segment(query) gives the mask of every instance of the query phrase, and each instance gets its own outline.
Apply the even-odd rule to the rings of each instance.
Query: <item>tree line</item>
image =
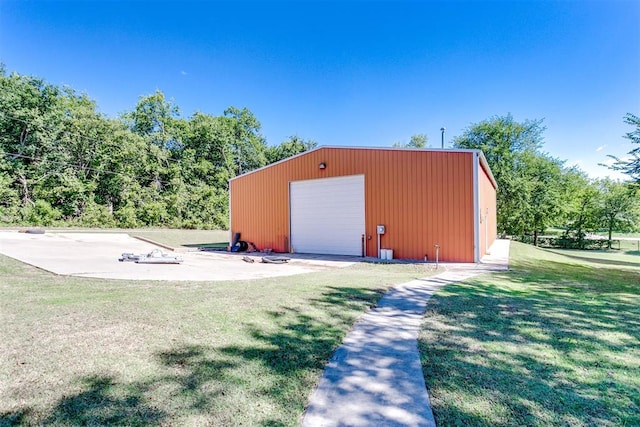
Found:
[[[630,153],[630,160],[616,159],[611,169],[624,171],[631,179],[627,182],[614,181],[608,178],[591,180],[580,168],[566,166],[564,161],[553,157],[542,150],[544,127],[541,120],[527,120],[521,123],[515,121],[511,115],[494,117],[470,126],[459,136],[454,139],[454,146],[458,148],[481,149],[484,153],[498,184],[497,205],[499,234],[524,238],[530,235],[535,245],[539,235],[554,226],[564,230],[564,237],[572,242],[573,246],[584,247],[586,235],[606,230],[608,234],[610,248],[612,232],[631,232],[640,229],[640,203],[638,188],[640,177],[638,165],[638,148]],[[640,145],[640,119],[629,113],[623,120],[635,128],[624,136]]]
[[[181,116],[179,108],[159,91],[140,98],[134,109],[116,118],[109,118],[99,113],[94,101],[70,88],[51,85],[41,79],[7,72],[1,67],[0,75],[0,224],[73,225],[99,227],[122,227],[159,226],[181,228],[228,228],[228,179],[315,147],[317,143],[294,136],[276,146],[267,145],[258,120],[249,110],[230,107],[219,116],[198,112],[187,118]]]
[[[70,88],[51,85],[38,78],[7,72],[0,64],[0,224],[63,225],[130,228],[145,226],[224,229],[228,227],[228,179],[313,148],[317,143],[294,136],[271,147],[262,135],[260,122],[249,110],[230,107],[218,116],[197,112],[185,119],[179,108],[160,91],[141,97],[134,109],[112,119],[100,114],[94,101]],[[630,160],[616,159],[613,168],[628,174],[631,180],[627,184],[607,179],[593,180],[577,167],[570,167],[542,150],[544,127],[541,120],[515,121],[511,115],[494,117],[470,126],[452,141],[455,148],[482,149],[498,183],[498,229],[500,234],[515,236],[533,236],[534,241],[550,227],[562,227],[567,235],[581,242],[588,233],[599,231],[632,231],[638,228],[640,213],[637,189],[640,182],[640,146],[628,154]],[[640,145],[640,118],[629,113],[623,120],[634,128],[625,137]],[[428,141],[426,133],[411,136],[408,143],[395,142],[394,147],[424,148]]]

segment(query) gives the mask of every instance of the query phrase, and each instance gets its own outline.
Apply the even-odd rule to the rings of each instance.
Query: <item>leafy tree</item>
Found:
[[[179,119],[180,109],[171,101],[167,100],[162,92],[158,90],[153,94],[141,97],[133,112],[127,113],[122,117],[129,122],[131,129],[136,134],[149,137],[151,142],[156,145],[163,148],[178,148],[182,145],[179,137],[183,124]]]
[[[233,107],[229,107],[224,113],[224,117],[228,119],[233,137],[232,142],[232,150],[234,162],[233,177],[261,167],[266,165],[266,154],[267,146],[264,138],[260,133],[261,125],[255,116],[246,108],[240,109]]]
[[[15,73],[8,76],[3,73],[0,77],[0,146],[4,154],[1,169],[14,179],[9,186],[18,192],[22,209],[35,204],[33,191],[38,182],[48,177],[47,171],[43,170],[56,158],[46,158],[57,154],[53,146],[57,137],[55,127],[63,115],[59,103],[60,89],[46,84],[43,80],[19,75]]]
[[[427,134],[416,134],[411,137],[408,143],[395,142],[393,145],[394,148],[427,148],[428,138]]]
[[[640,183],[640,117],[630,113],[628,113],[624,118],[625,123],[636,127],[624,136],[634,144],[638,144],[639,146],[631,150],[628,154],[630,158],[626,160],[610,155],[609,157],[613,158],[615,162],[610,168],[614,170],[620,171],[630,176],[636,183]]]
[[[627,184],[610,180],[611,179],[605,179],[599,182],[599,186],[602,194],[602,204],[600,210],[600,217],[603,227],[608,231],[608,248],[611,249],[612,231],[624,232],[629,232],[634,231],[638,228],[640,220],[640,201],[637,193],[637,189]]]
[[[316,141],[308,140],[307,141],[295,135],[289,137],[289,139],[276,146],[269,147],[266,152],[267,163],[271,164],[315,148],[317,145]]]
[[[533,232],[534,238],[533,243],[537,246],[539,233],[543,232],[549,227],[559,223],[565,214],[565,200],[566,194],[563,190],[563,161],[544,155],[539,155],[532,153],[528,153],[523,157],[525,161],[521,164],[526,165],[524,172],[525,186],[526,190],[523,195],[527,200],[527,208],[525,212],[525,221],[524,228]]]
[[[600,216],[600,210],[602,195],[597,185],[589,179],[585,172],[573,167],[572,169],[566,170],[563,176],[563,187],[566,195],[563,199],[563,203],[567,210],[566,217],[564,223],[566,227],[566,237],[572,237],[576,239],[579,248],[584,248],[585,242],[585,237],[587,233],[597,231],[600,227],[601,223]]]
[[[236,165],[234,142],[234,128],[232,119],[222,116],[217,117],[198,112],[193,115],[187,124],[184,139],[185,154],[191,149],[193,159],[201,162],[197,169],[199,178],[206,180],[212,185],[223,188],[227,186],[227,181],[236,175]]]
[[[541,120],[528,120],[518,124],[510,114],[506,116],[496,116],[468,127],[461,136],[454,138],[453,143],[455,148],[476,149],[482,150],[492,170],[498,185],[497,201],[498,221],[498,229],[502,234],[522,235],[535,229],[530,212],[531,189],[530,180],[532,175],[531,168],[531,161],[536,158],[542,145],[544,128]]]

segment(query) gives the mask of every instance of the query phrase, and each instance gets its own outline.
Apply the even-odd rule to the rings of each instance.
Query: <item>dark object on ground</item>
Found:
[[[122,262],[134,262],[138,264],[180,264],[184,261],[181,257],[164,253],[158,249],[155,249],[147,254],[143,254],[123,253],[119,261]]]
[[[231,246],[230,249],[231,252],[245,252],[249,249],[249,244],[245,241],[240,240],[241,234],[240,232],[234,234],[234,238]]]
[[[287,263],[291,259],[290,258],[282,256],[264,256],[266,257],[262,257],[262,263],[266,263],[279,264]]]
[[[249,246],[247,242],[245,241],[239,240],[235,245],[231,247],[231,252],[245,252],[248,250]]]
[[[43,229],[36,228],[32,229],[28,229],[24,231],[24,233],[31,234],[45,234],[45,230]]]
[[[243,260],[244,261],[248,263],[254,263],[255,261],[254,259],[247,256],[246,256],[242,258]]]
[[[234,236],[230,249],[231,252],[240,252],[242,247],[240,239],[241,235],[239,232],[234,234]]]

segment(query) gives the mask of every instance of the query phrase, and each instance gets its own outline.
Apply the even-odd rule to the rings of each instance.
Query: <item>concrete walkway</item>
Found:
[[[497,240],[491,248],[491,255],[484,257],[481,264],[448,264],[442,266],[444,273],[398,285],[384,295],[376,307],[362,316],[349,333],[328,364],[317,388],[311,398],[302,421],[303,427],[330,426],[435,426],[418,352],[417,337],[428,300],[434,292],[448,284],[464,280],[488,271],[504,270],[508,268],[509,240]]]

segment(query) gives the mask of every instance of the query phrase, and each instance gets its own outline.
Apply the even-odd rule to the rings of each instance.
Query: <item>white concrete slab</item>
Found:
[[[110,233],[68,233],[48,232],[44,234],[31,234],[14,231],[0,231],[0,253],[10,257],[56,274],[109,279],[150,280],[207,281],[243,280],[271,277],[295,275],[315,271],[343,267],[353,263],[312,260],[293,260],[286,264],[260,264],[260,257],[253,256],[256,262],[248,264],[242,260],[242,255],[210,252],[187,252],[176,254],[184,258],[184,263],[176,265],[138,264],[131,262],[119,262],[120,255],[126,252],[138,254],[147,253],[155,249],[171,252],[152,244],[136,239],[126,234]]]

